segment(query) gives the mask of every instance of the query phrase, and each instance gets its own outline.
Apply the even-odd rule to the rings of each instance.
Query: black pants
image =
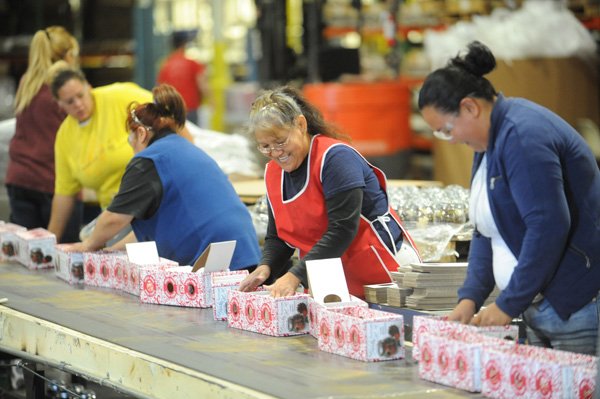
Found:
[[[31,229],[40,227],[47,228],[50,218],[53,194],[52,194],[24,188],[12,185],[6,185],[10,207],[10,222]],[[66,227],[60,242],[79,242],[79,232],[82,226],[83,204],[77,200],[74,209],[70,219]]]

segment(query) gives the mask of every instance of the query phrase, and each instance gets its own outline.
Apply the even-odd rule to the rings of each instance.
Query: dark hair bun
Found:
[[[479,41],[473,41],[468,46],[468,53],[463,57],[458,56],[451,59],[450,64],[454,66],[465,70],[473,75],[481,77],[492,71],[496,66],[496,60],[489,48]]]

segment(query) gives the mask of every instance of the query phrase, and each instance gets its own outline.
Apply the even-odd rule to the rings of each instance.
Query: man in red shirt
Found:
[[[185,53],[186,45],[195,37],[197,32],[195,31],[176,31],[173,35],[173,51],[165,61],[158,74],[157,83],[164,83],[172,85],[183,97],[187,111],[187,119],[195,124],[199,124],[198,109],[201,103],[204,84],[205,65],[187,57]]]

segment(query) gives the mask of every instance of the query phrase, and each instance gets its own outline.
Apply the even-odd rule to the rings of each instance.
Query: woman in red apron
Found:
[[[259,151],[270,158],[265,170],[265,179],[269,208],[269,220],[262,258],[258,267],[240,284],[241,291],[251,291],[269,279],[274,283],[264,286],[275,296],[291,295],[301,284],[307,287],[306,260],[341,258],[349,290],[352,295],[364,298],[363,285],[392,282],[390,271],[396,271],[401,264],[419,261],[418,251],[388,202],[385,174],[369,163],[353,148],[340,139],[344,137],[324,121],[319,111],[290,86],[263,93],[253,104],[250,115],[249,129],[256,139]],[[300,261],[294,263],[288,262],[297,248]]]

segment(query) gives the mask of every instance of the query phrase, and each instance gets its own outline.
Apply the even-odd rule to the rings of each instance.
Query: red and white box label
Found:
[[[122,290],[136,296],[140,296],[140,270],[144,268],[151,268],[164,269],[178,266],[177,262],[164,258],[159,258],[159,263],[153,264],[137,264],[129,261],[125,263],[123,275],[123,285]]]
[[[125,264],[128,262],[126,253],[122,251],[114,252],[99,251],[95,252],[84,252],[84,285],[103,287],[117,289],[122,289],[124,286],[124,274]]]
[[[231,290],[237,290],[242,280],[249,274],[247,270],[243,270],[238,274],[232,274],[225,272],[215,272],[211,273],[211,287],[213,302],[213,316],[215,320],[223,321],[227,320],[227,312],[228,292]]]
[[[352,301],[340,302],[320,303],[316,301],[311,297],[309,300],[309,317],[310,325],[309,332],[314,338],[318,338],[319,332],[319,309],[341,308],[356,307],[356,306],[361,307],[368,308],[368,303],[357,298],[353,298]]]
[[[354,307],[332,308],[319,308],[317,317],[319,321],[318,346],[321,350],[363,361],[383,361],[403,358],[405,354],[404,341],[404,331],[403,316],[395,314],[370,309],[359,306]]]
[[[228,326],[272,336],[286,336],[308,334],[309,330],[308,307],[309,295],[297,293],[292,296],[273,298],[269,291],[243,292],[231,289],[228,293],[228,313],[227,318]]]
[[[212,306],[211,273],[201,269],[196,272],[192,272],[192,266],[179,266],[164,269],[152,268],[144,268],[140,269],[140,279],[141,283],[140,294],[140,299],[142,302],[177,306],[206,308]],[[230,275],[245,276],[248,272],[245,270],[241,271],[230,271],[218,272]]]
[[[412,330],[412,344],[413,342],[412,356],[414,360],[419,361],[420,359],[421,336],[425,333],[430,332],[439,335],[446,336],[451,333],[456,334],[460,332],[464,334],[469,333],[480,333],[492,337],[508,340],[518,341],[518,326],[512,325],[502,326],[480,327],[465,325],[455,322],[448,321],[445,317],[433,316],[414,316]]]

